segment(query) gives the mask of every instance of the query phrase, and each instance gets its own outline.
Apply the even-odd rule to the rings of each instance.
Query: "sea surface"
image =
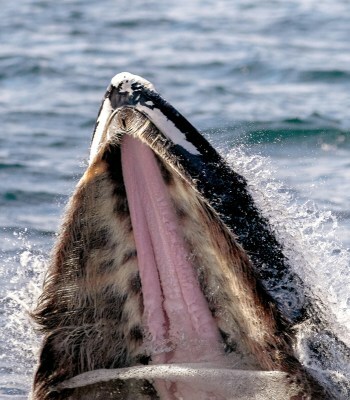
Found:
[[[0,2],[0,260],[0,399],[25,399],[29,393],[38,341],[26,316],[39,292],[40,284],[64,207],[87,163],[91,135],[102,97],[110,80],[117,72],[128,71],[150,80],[161,94],[194,124],[251,183],[252,189],[263,211],[279,229],[281,237],[298,243],[298,260],[309,260],[299,273],[316,286],[323,300],[331,305],[344,340],[349,340],[350,324],[350,76],[350,2],[346,0],[215,0],[150,0],[146,1],[106,0],[68,0],[52,1],[19,0]]]

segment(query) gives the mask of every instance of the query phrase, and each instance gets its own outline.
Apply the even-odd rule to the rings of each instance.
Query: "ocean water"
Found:
[[[282,240],[289,244],[296,268],[334,312],[333,323],[343,340],[349,343],[350,321],[350,112],[350,3],[346,0],[291,0],[281,1],[217,0],[114,1],[66,0],[51,2],[40,0],[20,0],[1,4],[0,35],[0,399],[26,398],[29,391],[38,341],[26,315],[39,292],[40,283],[65,204],[87,163],[91,134],[104,91],[112,76],[121,71],[128,71],[142,76],[154,83],[158,91],[196,126],[251,183],[251,189],[264,213],[270,217]],[[334,362],[332,367],[345,373],[350,371]]]

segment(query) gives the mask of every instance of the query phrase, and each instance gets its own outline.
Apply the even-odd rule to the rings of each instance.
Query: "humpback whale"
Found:
[[[272,228],[253,200],[244,177],[235,172],[201,134],[171,105],[160,96],[151,83],[135,75],[121,72],[112,79],[102,102],[91,143],[89,164],[67,206],[60,233],[54,248],[43,289],[33,316],[44,336],[34,380],[32,395],[33,400],[96,399],[329,399],[334,395],[298,358],[295,348],[295,327],[319,312],[301,279],[291,267]],[[328,332],[320,317],[319,327]]]

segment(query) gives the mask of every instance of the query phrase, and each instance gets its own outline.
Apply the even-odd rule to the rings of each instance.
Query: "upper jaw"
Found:
[[[113,77],[108,87],[103,100],[97,120],[91,144],[89,164],[91,164],[96,156],[101,145],[109,139],[108,128],[114,113],[119,109],[126,107],[130,107],[140,112],[156,126],[162,135],[174,145],[180,147],[180,152],[191,156],[195,156],[204,155],[207,143],[198,132],[178,111],[162,98],[151,83],[141,77],[124,72]]]

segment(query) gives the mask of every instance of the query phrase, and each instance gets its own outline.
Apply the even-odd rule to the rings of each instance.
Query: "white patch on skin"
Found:
[[[127,72],[123,72],[116,75],[112,78],[111,83],[113,86],[117,88],[121,83],[122,85],[120,89],[121,92],[126,92],[130,94],[134,93],[131,87],[132,84],[137,83],[150,90],[155,91],[154,87],[150,82],[139,76],[131,74]]]
[[[103,133],[107,122],[109,118],[113,111],[113,109],[110,101],[107,97],[103,103],[103,105],[97,121],[98,123],[91,146],[90,151],[89,165],[90,164],[91,164],[96,155],[98,151],[99,147],[103,140]]]
[[[154,103],[151,101],[146,101],[145,104],[149,106],[154,106]]]
[[[173,122],[166,117],[158,108],[151,109],[138,103],[135,108],[140,111],[149,118],[156,127],[167,137],[176,145],[179,145],[185,149],[190,153],[194,155],[200,155],[200,152],[198,150],[191,142],[187,141],[185,134],[178,129]]]

